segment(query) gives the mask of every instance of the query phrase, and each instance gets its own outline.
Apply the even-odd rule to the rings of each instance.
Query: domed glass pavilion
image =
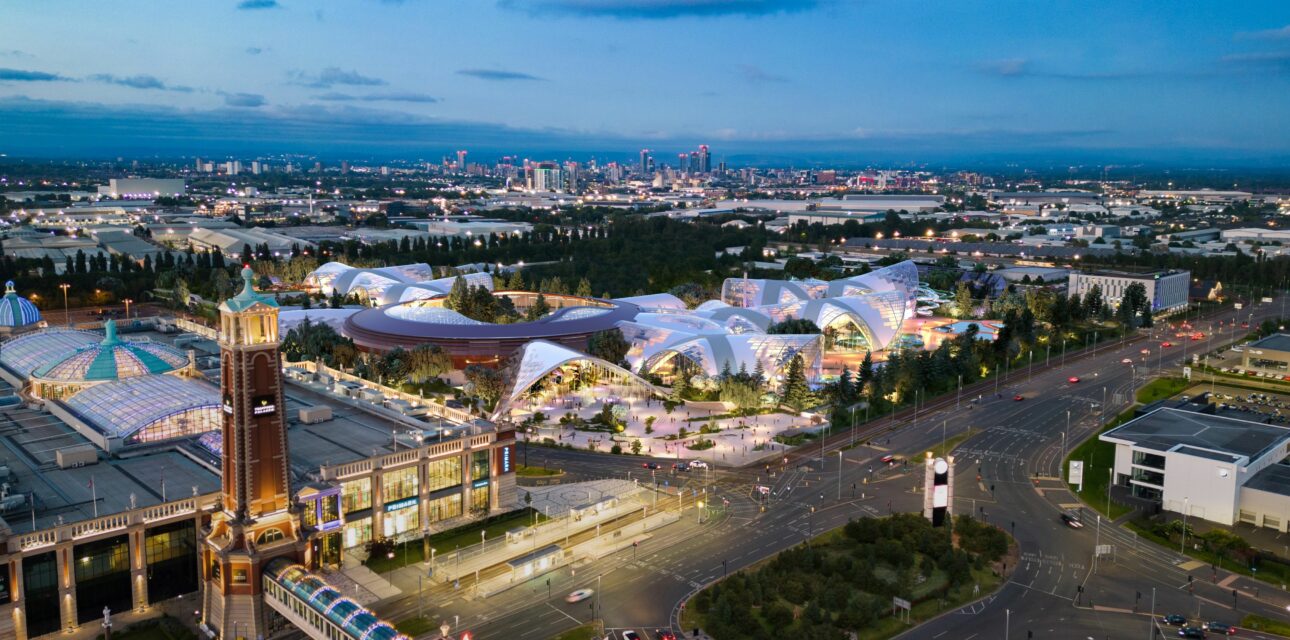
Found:
[[[104,324],[105,335],[104,339],[56,355],[50,360],[32,370],[30,377],[32,394],[44,398],[63,399],[93,385],[140,376],[158,374],[189,374],[194,366],[188,354],[170,345],[147,341],[125,341],[118,338],[115,322],[110,320]]]
[[[39,327],[44,325],[39,309],[28,299],[18,295],[13,281],[7,281],[5,293],[0,300],[0,335],[7,335]]]

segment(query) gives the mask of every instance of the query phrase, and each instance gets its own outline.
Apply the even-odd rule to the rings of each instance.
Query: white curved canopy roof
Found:
[[[494,416],[503,415],[505,411],[531,387],[545,376],[565,364],[581,360],[592,362],[651,390],[656,390],[651,384],[630,371],[611,363],[567,347],[543,340],[534,340],[524,345],[513,380],[499,401]]]

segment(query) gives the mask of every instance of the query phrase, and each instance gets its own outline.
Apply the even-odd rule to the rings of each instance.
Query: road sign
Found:
[[[893,597],[893,606],[897,608],[907,610],[911,608],[911,603],[907,600],[897,597]]]
[[[1069,462],[1068,484],[1076,484],[1079,491],[1082,491],[1084,465],[1083,461],[1077,460],[1073,460]]]
[[[1104,556],[1111,555],[1113,551],[1113,545],[1107,544],[1100,544],[1095,546],[1095,555],[1099,557]]]
[[[1184,378],[1191,381],[1192,373],[1192,368],[1189,366],[1184,366],[1182,370]]]

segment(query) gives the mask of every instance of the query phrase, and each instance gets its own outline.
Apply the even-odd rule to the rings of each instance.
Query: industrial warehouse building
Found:
[[[1073,272],[1068,277],[1068,294],[1084,296],[1095,286],[1100,287],[1103,299],[1113,307],[1118,307],[1126,289],[1133,284],[1143,284],[1145,289],[1147,300],[1154,314],[1161,315],[1187,308],[1189,297],[1191,275],[1189,271],[1164,271],[1141,273],[1100,271],[1096,272]]]
[[[1166,510],[1226,525],[1233,525],[1239,522],[1286,532],[1290,513],[1290,428],[1177,408],[1158,408],[1100,435],[1099,440],[1116,444],[1114,475],[1116,485],[1128,488],[1135,497],[1156,501]]]

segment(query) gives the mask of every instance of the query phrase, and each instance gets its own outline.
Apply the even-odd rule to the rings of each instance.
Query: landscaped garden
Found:
[[[857,520],[786,551],[750,569],[736,573],[697,594],[686,609],[683,624],[687,630],[696,626],[717,640],[738,638],[873,639],[890,637],[909,628],[909,624],[892,616],[892,598],[902,598],[913,605],[908,619],[914,625],[949,608],[959,606],[991,592],[1002,581],[993,565],[1007,553],[1010,541],[1002,530],[961,515],[954,520],[954,544],[947,530],[934,528],[926,518],[911,514],[900,514],[886,518]]]

